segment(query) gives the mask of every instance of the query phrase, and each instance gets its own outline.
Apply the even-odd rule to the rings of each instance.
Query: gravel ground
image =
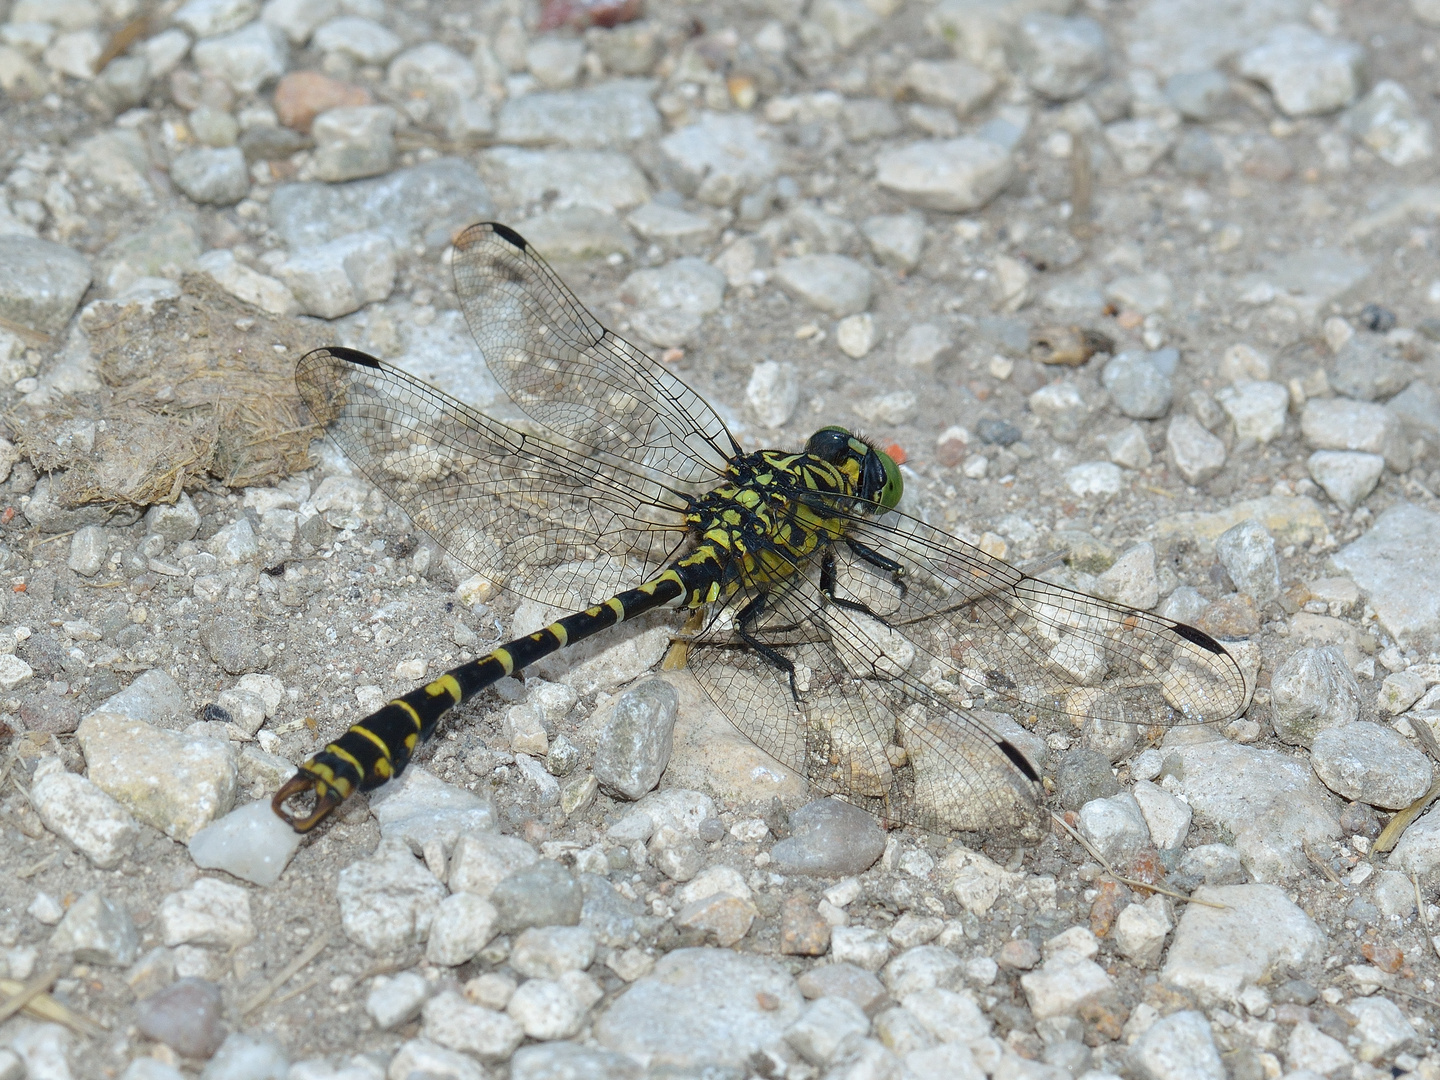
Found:
[[[349,0],[198,0],[143,9],[133,0],[0,1],[0,405],[0,564],[8,576],[0,639],[0,1080],[343,1078],[1073,1078],[1439,1077],[1440,810],[1382,836],[1396,811],[1424,809],[1440,750],[1440,310],[1434,136],[1440,8],[1434,1],[781,0],[633,7]],[[549,618],[447,559],[321,440],[305,470],[291,453],[290,388],[264,365],[324,342],[363,347],[506,419],[517,419],[469,341],[447,272],[454,229],[492,217],[533,240],[602,321],[650,348],[713,403],[746,445],[795,446],[824,423],[854,425],[906,456],[906,510],[1016,563],[1063,552],[1051,579],[1198,626],[1224,640],[1256,684],[1248,713],[1217,730],[1037,729],[1030,737],[1062,821],[1031,847],[881,828],[858,809],[825,800],[734,733],[685,673],[657,671],[677,622],[652,616],[540,665],[456,713],[402,779],[301,840],[272,817],[268,797],[306,757],[388,696]],[[238,356],[259,383],[188,382]]]

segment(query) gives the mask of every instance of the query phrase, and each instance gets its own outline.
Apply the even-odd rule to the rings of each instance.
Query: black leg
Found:
[[[892,583],[896,585],[899,590],[901,601],[905,598],[908,588],[907,582],[903,579],[904,569],[900,563],[883,555],[871,548],[847,537],[846,542],[851,551],[861,560],[890,574]]]
[[[798,707],[800,703],[794,664],[774,648],[759,640],[750,629],[764,611],[768,593],[759,593],[739,614],[736,619],[736,627],[741,639],[771,665],[787,675],[793,699]]]
[[[827,549],[821,560],[820,590],[832,604],[843,609],[857,612],[873,619],[888,627],[889,623],[863,603],[839,598],[835,593],[837,585],[835,578],[835,559],[833,550]]]

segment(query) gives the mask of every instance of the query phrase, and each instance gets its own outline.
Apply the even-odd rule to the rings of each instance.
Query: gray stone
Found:
[[[713,240],[718,234],[720,225],[709,217],[652,201],[632,212],[626,219],[631,228],[645,240],[677,247],[698,247]]]
[[[93,279],[90,266],[83,256],[59,244],[20,235],[2,235],[0,239],[0,315],[12,322],[44,333],[57,334],[64,328]]]
[[[1093,800],[1106,799],[1118,793],[1120,789],[1108,756],[1095,750],[1076,745],[1066,752],[1057,766],[1055,777],[1057,794],[1063,807],[1068,810],[1077,810]]]
[[[1172,161],[1177,172],[1183,176],[1200,179],[1222,175],[1225,170],[1225,160],[1216,142],[1209,132],[1199,127],[1190,127],[1185,129],[1176,142],[1172,152]]]
[[[1171,462],[1188,484],[1200,485],[1219,474],[1225,463],[1226,455],[1224,443],[1208,431],[1188,412],[1173,415],[1167,427],[1166,443]]]
[[[1148,826],[1136,800],[1128,791],[1106,798],[1094,799],[1082,805],[1079,811],[1079,830],[1105,858],[1113,863],[1125,863],[1150,841]]]
[[[820,27],[827,31],[842,50],[849,50],[876,29],[882,20],[880,14],[861,0],[818,0],[811,8],[810,15]]]
[[[383,976],[377,977],[367,995],[364,1008],[381,1030],[390,1030],[415,1018],[431,992],[431,987],[424,977],[413,971],[405,971],[391,977]]]
[[[201,1080],[280,1080],[289,1075],[289,1060],[280,1042],[273,1035],[238,1032],[230,1033],[199,1075]]]
[[[478,108],[484,119],[481,126],[486,134],[493,134],[494,124],[488,100],[475,98],[481,89],[479,75],[470,59],[451,48],[436,41],[427,41],[408,49],[396,56],[389,66],[386,78],[387,86],[401,95],[401,100],[413,103],[422,100],[428,107],[427,121],[433,124],[443,123],[448,127],[460,121],[464,110]]]
[[[1219,118],[1227,109],[1233,98],[1228,77],[1221,72],[1213,69],[1177,73],[1167,80],[1164,88],[1167,99],[1186,119],[1202,123]]]
[[[552,200],[555,206],[589,206],[613,212],[640,205],[650,197],[650,187],[643,174],[629,157],[617,152],[571,150],[534,150],[510,147],[495,147],[480,154],[480,172],[503,193],[506,201],[513,205],[528,206]]]
[[[443,1047],[426,1037],[407,1040],[391,1060],[389,1070],[399,1076],[410,1077],[414,1076],[435,1077],[445,1080],[488,1080],[489,1072],[469,1055]],[[354,1080],[372,1080],[372,1074],[367,1071]]]
[[[830,254],[801,256],[781,262],[773,272],[775,280],[791,295],[839,319],[863,311],[869,306],[874,284],[873,275],[864,265],[846,256]]]
[[[1246,876],[1240,853],[1231,846],[1217,843],[1198,846],[1186,852],[1179,865],[1180,873],[1203,880],[1206,885],[1227,885],[1244,883]]]
[[[802,203],[789,210],[786,216],[787,222],[811,252],[822,252],[833,253],[851,251],[859,247],[859,232],[853,224],[844,218],[826,212],[818,207],[808,203]]]
[[[877,98],[846,99],[841,112],[841,126],[847,139],[852,142],[863,142],[878,138],[887,138],[899,134],[905,125],[889,101]]]
[[[812,1002],[805,1011],[785,1033],[785,1041],[803,1058],[812,1065],[822,1067],[830,1063],[846,1039],[853,1036],[863,1037],[870,1032],[870,1019],[859,1005],[844,997],[826,996]]]
[[[170,174],[175,185],[195,202],[225,206],[231,205],[243,199],[249,192],[250,178],[243,152],[237,147],[217,148],[201,147],[184,152],[172,163]]]
[[[116,241],[105,252],[108,268],[105,274],[105,285],[112,294],[122,293],[142,277],[161,277],[178,280],[182,273],[193,265],[201,253],[200,241],[191,215],[172,211],[148,227]]]
[[[527,68],[543,87],[551,89],[562,89],[573,85],[577,80],[586,49],[582,41],[570,37],[546,36],[532,41],[526,50],[525,56]]]
[[[130,200],[149,200],[154,194],[147,176],[151,163],[145,141],[134,131],[111,129],[83,140],[65,155],[65,167],[78,177],[89,179],[100,189],[113,192]]]
[[[357,861],[340,871],[336,889],[343,929],[349,939],[372,953],[394,952],[418,943],[424,939],[446,890],[421,861],[415,858],[404,841],[383,838],[373,855]]]
[[[280,185],[270,199],[270,224],[292,250],[318,246],[358,231],[376,231],[386,233],[397,244],[408,245],[418,240],[437,253],[447,244],[454,229],[492,217],[495,209],[488,191],[471,165],[458,158],[443,158],[421,165],[397,171],[382,178],[332,185],[315,182]]]
[[[1385,459],[1381,455],[1344,451],[1316,451],[1308,457],[1306,464],[1310,476],[1338,506],[1347,511],[1352,511],[1375,489],[1385,468]]]
[[[1321,730],[1355,722],[1360,710],[1360,689],[1338,646],[1300,648],[1284,661],[1272,676],[1272,721],[1277,735],[1283,742],[1309,747]]]
[[[1193,896],[1225,905],[1223,909],[1196,904],[1186,905],[1160,976],[1164,983],[1193,994],[1205,1007],[1235,1007],[1245,986],[1263,982],[1268,975],[1288,965],[1297,968],[1319,961],[1326,951],[1327,939],[1320,927],[1276,886],[1270,883],[1196,888]]]
[[[1009,183],[1014,173],[1014,161],[1006,147],[984,139],[964,137],[957,139],[922,141],[882,152],[876,159],[876,182],[916,208],[966,213],[986,205]]]
[[[298,250],[276,267],[276,275],[290,290],[304,313],[330,319],[354,312],[365,304],[385,300],[392,290],[396,274],[396,253],[390,236],[380,231],[357,232],[318,246]]]
[[[652,80],[619,80],[583,90],[527,94],[507,100],[499,111],[496,137],[500,142],[523,146],[557,145],[582,149],[617,149],[660,134],[661,116],[651,101],[656,86]]]
[[[1115,984],[1110,976],[1095,962],[1078,952],[1063,950],[1050,956],[1040,969],[1021,976],[1020,981],[1036,1021],[1073,1014],[1082,1004],[1112,992]]]
[[[864,873],[884,851],[885,837],[872,817],[860,808],[832,799],[822,799],[805,805],[790,816],[792,835],[776,843],[771,852],[774,868],[783,873],[836,877]]]
[[[1430,158],[1434,151],[1431,123],[1422,116],[1405,88],[1395,80],[1385,79],[1375,84],[1363,98],[1347,111],[1341,121],[1344,129],[1391,165],[1404,166]]]
[[[157,503],[150,506],[145,515],[146,534],[160,536],[168,543],[177,543],[194,538],[200,523],[200,516],[189,496],[182,493],[174,504]]]
[[[895,348],[895,360],[902,368],[930,370],[937,360],[951,356],[956,344],[947,329],[934,323],[922,322],[909,327],[901,337]]]
[[[423,1007],[423,1033],[426,1038],[448,1049],[470,1055],[490,1063],[502,1062],[510,1057],[524,1038],[525,1032],[515,1020],[503,1013],[471,1003],[454,990],[445,990],[426,1001]]]
[[[1102,370],[1101,382],[1110,393],[1115,405],[1125,416],[1136,419],[1157,419],[1164,416],[1169,410],[1173,395],[1172,373],[1174,364],[1170,356],[1175,350],[1162,350],[1154,354],[1123,352],[1112,358]]]
[[[571,206],[543,212],[518,224],[516,228],[536,251],[550,261],[568,261],[601,258],[618,253],[628,258],[635,254],[636,245],[633,237],[616,215],[604,210],[583,206]]]
[[[1246,869],[1254,880],[1275,881],[1313,871],[1303,846],[1323,846],[1342,835],[1332,799],[1305,763],[1281,752],[1236,744],[1206,729],[1185,730],[1183,743],[1172,730],[1161,750],[1174,768],[1173,793],[1187,800],[1201,825],[1218,825],[1227,829]]]
[[[399,36],[371,19],[347,15],[331,19],[316,29],[311,44],[326,54],[339,54],[349,58],[358,64],[385,65],[398,54],[403,44]]]
[[[71,570],[83,577],[94,577],[100,570],[109,551],[108,534],[103,527],[96,525],[87,525],[76,531],[72,537],[67,564]]]
[[[31,779],[30,800],[47,828],[79,850],[96,866],[102,869],[113,869],[131,852],[138,837],[139,829],[134,817],[117,801],[85,777],[66,771],[58,758],[46,758],[37,765]]]
[[[938,987],[951,990],[964,984],[964,965],[954,953],[944,947],[926,944],[907,948],[888,962],[881,972],[882,981],[895,1000],[903,1000],[913,994],[933,990]]]
[[[1172,926],[1165,897],[1156,894],[1143,904],[1133,903],[1126,906],[1116,918],[1113,933],[1115,947],[1137,967],[1146,968],[1157,966],[1162,955],[1166,938]]]
[[[139,934],[123,902],[112,900],[96,890],[86,894],[71,905],[51,936],[49,946],[53,952],[70,954],[76,962],[97,964],[112,967],[128,967],[139,954]]]
[[[917,59],[908,66],[901,79],[902,86],[910,91],[914,97],[927,104],[944,108],[961,117],[967,116],[986,101],[995,91],[997,83],[993,75],[962,60],[929,61]]]
[[[1142,1080],[1226,1080],[1229,1074],[1216,1047],[1209,1022],[1203,1013],[1195,1010],[1185,1010],[1168,1015],[1151,1025],[1128,1050],[1129,1063]]]
[[[486,831],[468,833],[457,838],[451,860],[448,883],[451,890],[469,892],[484,898],[489,898],[498,884],[517,870],[534,864],[540,858],[532,847],[521,839]]]
[[[167,946],[194,945],[235,948],[245,945],[255,938],[255,929],[247,890],[215,878],[200,878],[188,888],[169,894],[160,904],[158,923],[161,937]]]
[[[1237,439],[1266,444],[1283,434],[1290,399],[1287,389],[1278,383],[1267,381],[1246,381],[1222,388],[1214,395],[1233,423]]]
[[[804,1001],[791,976],[779,964],[757,955],[710,948],[688,948],[670,952],[660,959],[652,974],[636,980],[626,993],[614,1000],[594,1025],[594,1035],[603,1047],[636,1057],[662,1055],[673,1066],[743,1065],[755,1051],[781,1037],[800,1014]]]
[[[1281,590],[1280,574],[1274,538],[1258,521],[1248,519],[1223,532],[1215,541],[1216,556],[1239,591],[1251,597],[1262,606],[1278,598]]]
[[[867,218],[861,228],[873,254],[882,264],[904,271],[912,270],[919,262],[925,241],[925,222],[922,215],[914,213],[878,215]]]
[[[1163,78],[1179,73],[1221,67],[1228,59],[1258,43],[1269,29],[1281,22],[1304,20],[1308,6],[1303,0],[1224,0],[1150,0],[1140,7],[1127,31],[1130,62],[1155,71]]]
[[[635,800],[656,787],[670,758],[673,732],[679,701],[673,688],[662,680],[649,680],[623,693],[597,738],[592,771],[602,790],[614,796]]]
[[[1105,126],[1104,133],[1106,143],[1119,162],[1122,170],[1128,176],[1144,176],[1171,150],[1177,140],[1177,128],[1171,123],[1149,117],[1118,121]]]
[[[1429,788],[1433,776],[1430,759],[1392,728],[1364,721],[1321,730],[1314,738],[1311,748],[1311,762],[1317,776],[1333,791],[1345,798],[1392,810],[1408,806]]]
[[[488,798],[465,788],[442,781],[421,766],[411,764],[400,777],[377,790],[370,796],[370,806],[384,837],[403,840],[417,856],[437,845],[448,857],[454,852],[462,836],[481,834],[495,827],[495,812]]]
[[[1385,406],[1387,413],[1398,417],[1407,431],[1425,438],[1433,444],[1440,443],[1440,391],[1421,379],[1416,379],[1402,392],[1389,400]]]
[[[1067,380],[1051,383],[1032,393],[1027,400],[1030,410],[1050,428],[1052,437],[1061,442],[1073,442],[1077,440],[1090,414],[1090,408],[1073,382]]]
[[[1375,873],[1372,893],[1375,905],[1383,916],[1407,919],[1416,912],[1416,903],[1413,883],[1406,875],[1395,870],[1382,870]]]
[[[262,651],[257,621],[253,615],[246,612],[236,615],[208,615],[201,618],[198,640],[211,660],[229,674],[238,675],[263,670],[268,663],[268,656]]]
[[[141,674],[127,687],[106,699],[97,710],[165,726],[165,722],[184,716],[189,709],[188,698],[171,676],[162,668],[152,668]]]
[[[1419,673],[1409,670],[1393,672],[1385,678],[1382,684],[1378,699],[1378,705],[1388,715],[1398,715],[1408,710],[1425,692],[1426,683]]]
[[[225,82],[240,96],[253,94],[264,84],[283,75],[288,65],[289,57],[288,43],[283,33],[258,20],[234,32],[206,39],[197,43],[192,50],[192,58],[201,73]]]
[[[643,1069],[632,1057],[567,1041],[555,1041],[526,1046],[517,1050],[509,1064],[509,1080],[641,1080]]]
[[[1357,996],[1346,1003],[1344,1009],[1356,1020],[1355,1031],[1361,1041],[1355,1055],[1363,1062],[1375,1062],[1386,1059],[1414,1045],[1418,1039],[1415,1028],[1401,1008],[1384,996],[1377,995],[1369,997]]]
[[[663,50],[660,27],[647,19],[603,29],[596,27],[587,31],[587,43],[603,62],[606,69],[619,75],[636,76],[649,74]]]
[[[1363,76],[1364,49],[1354,43],[1328,38],[1301,24],[1283,24],[1272,29],[1260,44],[1246,51],[1239,59],[1237,67],[1240,74],[1260,81],[1270,89],[1279,108],[1288,116],[1308,116],[1333,112],[1351,103],[1358,96]]]
[[[1370,531],[1332,557],[1337,568],[1349,575],[1367,596],[1382,625],[1402,647],[1436,647],[1440,642],[1440,585],[1430,571],[1440,559],[1440,515],[1402,501],[1381,514]]]
[[[136,1009],[135,1023],[142,1035],[165,1044],[184,1056],[201,1059],[210,1058],[223,1042],[225,1031],[222,997],[219,987],[203,979],[188,977],[175,982],[140,1002]]]
[[[800,387],[797,371],[793,364],[770,361],[762,361],[754,366],[746,387],[746,400],[757,421],[766,427],[777,428],[788,422],[798,406]]]
[[[340,6],[337,0],[266,0],[261,14],[264,22],[284,32],[294,45],[303,45],[307,43],[317,28],[337,14]]]
[[[583,891],[581,885],[565,867],[548,859],[543,859],[511,874],[496,885],[489,897],[498,914],[497,928],[502,932],[511,932],[534,926],[574,926],[579,923],[583,907]]]
[[[1146,315],[1164,311],[1169,308],[1173,294],[1173,283],[1164,272],[1149,272],[1121,276],[1110,282],[1105,291],[1106,298],[1121,307]],[[1171,364],[1172,369],[1177,356],[1160,362]],[[1159,350],[1156,355],[1160,353],[1174,353],[1174,350]]]
[[[1343,398],[1320,398],[1307,401],[1301,415],[1301,431],[1309,445],[1316,450],[1350,451],[1384,456],[1388,465],[1397,472],[1409,468],[1409,450],[1405,445],[1404,422],[1395,407]]]
[[[1301,250],[1276,260],[1266,277],[1279,289],[1312,297],[1321,305],[1339,299],[1366,280],[1372,272],[1371,265],[1364,260],[1335,248],[1310,248]]]
[[[725,206],[734,202],[740,195],[756,191],[775,177],[779,168],[778,155],[767,130],[746,114],[704,112],[696,122],[675,131],[661,140],[660,147],[677,189],[710,205]]]
[[[1107,66],[1107,44],[1104,30],[1096,21],[1086,16],[1064,17],[1040,11],[1021,20],[1018,26],[1016,45],[1021,70],[1029,87],[1042,96],[1057,101],[1067,101],[1080,95],[1093,83],[1105,74]]]
[[[1440,810],[1432,808],[1409,826],[1405,831],[1390,856],[1387,865],[1390,869],[1419,877],[1423,890],[1433,890],[1440,881]]]
[[[596,938],[591,930],[583,926],[549,926],[542,928],[530,928],[521,933],[513,944],[508,962],[517,973],[527,978],[559,979],[566,971],[584,971],[593,963],[596,953]]]
[[[390,106],[354,106],[330,109],[315,116],[311,132],[317,143],[314,160],[315,176],[320,180],[333,182],[353,180],[384,173],[393,167],[396,155],[395,132],[398,116]]]
[[[1415,375],[1412,365],[1397,357],[1385,339],[1372,335],[1355,335],[1342,346],[1336,355],[1333,369],[1329,376],[1330,384],[1338,394],[1360,401],[1371,401],[1388,398],[1406,388]]]

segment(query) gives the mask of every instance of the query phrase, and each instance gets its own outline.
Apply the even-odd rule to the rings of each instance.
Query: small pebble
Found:
[[[225,1038],[220,989],[215,984],[199,978],[183,978],[139,1003],[136,1009],[136,1025],[143,1036],[166,1044],[184,1057],[207,1059],[216,1052]]]

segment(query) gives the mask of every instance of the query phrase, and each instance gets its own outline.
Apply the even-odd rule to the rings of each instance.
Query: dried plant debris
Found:
[[[273,482],[309,465],[307,449],[314,433],[294,389],[294,360],[323,341],[323,328],[306,320],[272,317],[229,296],[205,276],[186,276],[181,296],[148,304],[95,305],[84,324],[103,386],[97,393],[56,398],[40,408],[18,410],[9,418],[19,445],[38,471],[51,474],[50,496],[64,508],[101,504],[141,506],[174,500],[185,490],[218,484],[240,487]]]

